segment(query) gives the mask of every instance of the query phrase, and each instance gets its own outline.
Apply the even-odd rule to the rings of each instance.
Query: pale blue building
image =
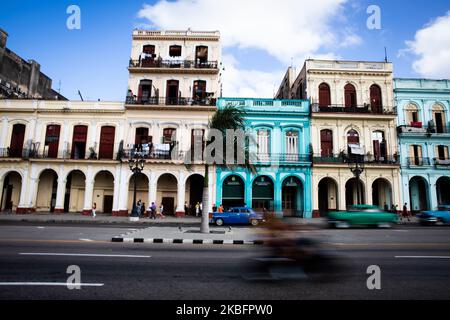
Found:
[[[450,138],[450,80],[408,79],[394,79],[394,89],[395,99],[398,111],[398,132],[401,160],[401,168],[403,201],[408,204],[408,209],[414,212],[430,209],[434,210],[441,204],[450,204],[450,160],[449,156]]]
[[[308,100],[282,100],[235,98],[219,98],[218,103],[218,109],[231,105],[246,110],[246,130],[252,131],[250,135],[255,143],[254,147],[250,150],[254,157],[256,173],[241,167],[232,170],[217,165],[217,205],[222,204],[226,207],[246,205],[258,211],[265,210],[286,216],[292,216],[310,218],[312,209],[311,190],[310,123],[310,105]]]

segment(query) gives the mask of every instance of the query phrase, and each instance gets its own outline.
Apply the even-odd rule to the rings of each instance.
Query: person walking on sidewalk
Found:
[[[159,216],[160,216],[160,218],[164,219],[165,217],[163,213],[164,213],[164,207],[161,203],[160,210],[160,212],[156,215]]]
[[[95,219],[96,215],[96,204],[94,201],[92,208],[92,215]]]
[[[403,207],[403,218],[407,218],[408,221],[410,221],[409,215],[407,207],[407,203],[405,203]]]
[[[198,201],[195,207],[196,218],[197,216],[198,218],[200,211],[200,205]]]
[[[150,218],[152,219],[156,219],[156,205],[153,201],[150,207]]]

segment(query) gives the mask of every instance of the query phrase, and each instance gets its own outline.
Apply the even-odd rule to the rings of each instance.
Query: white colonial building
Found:
[[[400,175],[396,129],[396,110],[394,106],[392,64],[383,62],[311,60],[306,61],[296,80],[292,84],[294,70],[289,69],[277,94],[277,98],[300,99],[309,99],[311,103],[311,143],[313,151],[313,172],[312,176],[313,200],[313,209],[316,216],[330,210],[345,210],[347,206],[358,203],[373,204],[383,207],[385,203],[389,206],[394,205],[401,206]],[[357,156],[364,170],[359,179],[359,185],[350,169],[352,156]]]
[[[95,202],[97,211],[116,215],[126,215],[132,210],[134,177],[126,160],[132,155],[139,154],[145,159],[144,171],[137,178],[137,198],[149,206],[151,202],[164,205],[166,214],[180,215],[185,213],[184,202],[193,205],[201,200],[203,185],[204,167],[201,162],[189,166],[185,164],[193,141],[203,142],[209,118],[216,110],[216,100],[220,91],[220,37],[218,32],[170,31],[150,31],[134,30],[132,50],[129,66],[129,86],[126,102],[92,102],[28,100],[0,100],[1,137],[0,141],[1,155],[0,160],[1,210],[11,210],[21,213],[40,211],[90,213]],[[210,185],[210,203],[214,203],[215,185]],[[210,169],[211,182],[215,180],[215,171]]]

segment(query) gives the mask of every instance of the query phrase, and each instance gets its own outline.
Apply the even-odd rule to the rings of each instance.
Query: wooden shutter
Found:
[[[24,124],[14,124],[13,128],[10,146],[10,156],[13,157],[22,157],[22,153],[24,141],[24,139],[26,127]]]
[[[115,131],[115,127],[111,126],[103,126],[101,129],[100,141],[99,154],[99,158],[102,159],[112,159],[113,157],[114,147]]]

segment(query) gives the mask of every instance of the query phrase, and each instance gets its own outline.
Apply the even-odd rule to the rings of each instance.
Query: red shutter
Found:
[[[57,158],[58,154],[58,149],[60,133],[60,125],[47,125],[45,145],[48,146],[48,152],[47,154],[48,158]]]
[[[13,128],[10,146],[10,156],[13,157],[22,157],[22,153],[24,140],[26,126],[23,124],[14,124]]]
[[[328,85],[324,83],[322,83],[319,87],[319,107],[327,107],[331,105],[331,102],[330,89]]]
[[[328,157],[332,155],[333,154],[333,150],[332,131],[330,130],[322,130],[321,133],[321,156],[324,157]]]
[[[371,108],[373,113],[381,113],[382,111],[382,100],[381,91],[380,87],[376,85],[372,85],[370,88],[370,100]]]
[[[109,126],[105,126],[101,128],[100,144],[99,151],[99,158],[102,159],[112,159],[113,157],[114,146],[115,132],[115,127]]]

